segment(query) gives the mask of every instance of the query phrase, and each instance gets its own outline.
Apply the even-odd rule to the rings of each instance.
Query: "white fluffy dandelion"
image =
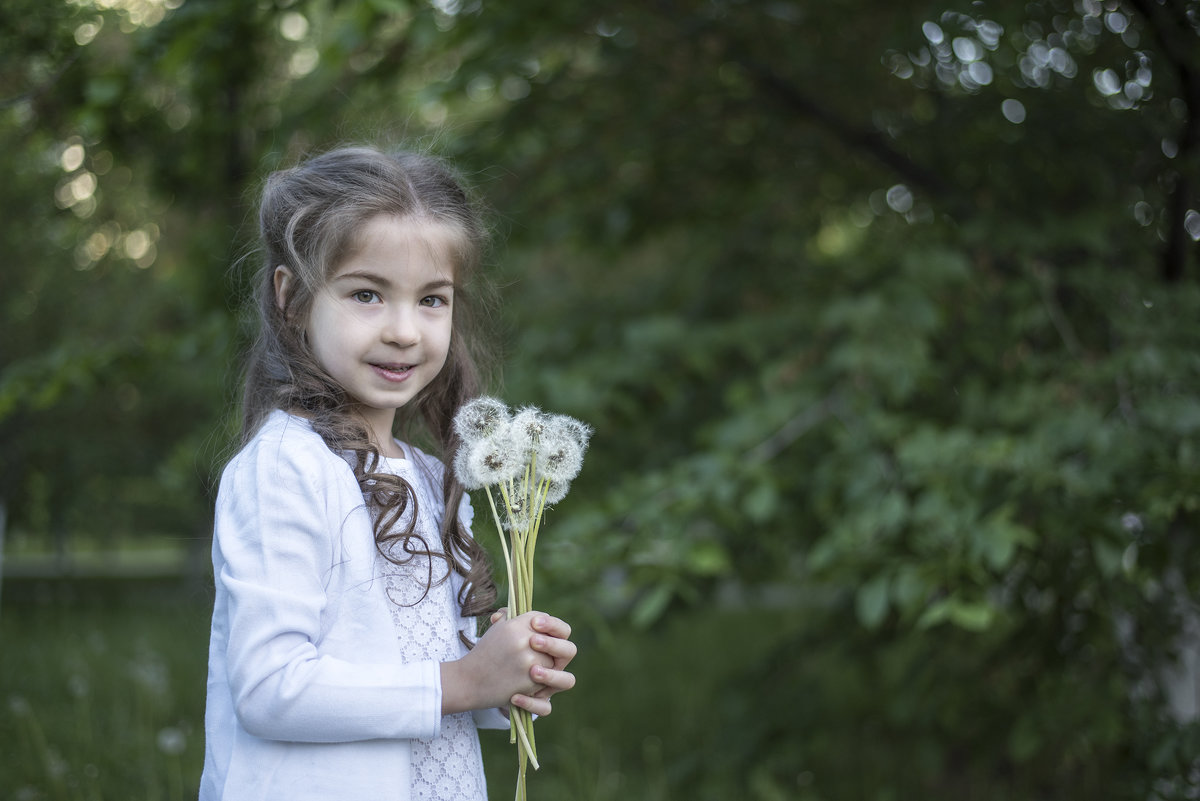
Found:
[[[519,409],[513,416],[509,425],[507,434],[521,462],[530,463],[536,450],[537,445],[544,431],[546,416],[537,407],[526,406]]]
[[[583,458],[590,432],[590,428],[576,420],[562,415],[555,415],[547,418],[544,423],[541,437],[536,447],[538,476],[556,484],[569,483],[577,476],[582,466]]]
[[[547,481],[546,493],[544,499],[544,503],[547,507],[552,506],[564,498],[568,493],[570,486],[570,481]]]
[[[582,452],[586,451],[593,429],[581,421],[565,415],[554,415],[552,419],[555,426],[560,428],[568,436],[576,442]]]
[[[481,489],[486,486],[473,466],[471,448],[466,442],[461,442],[454,457],[453,466],[455,475],[460,483],[468,490],[476,490]]]
[[[524,406],[513,415],[511,425],[514,435],[520,438],[526,438],[532,442],[536,442],[542,434],[546,426],[547,415],[535,406]]]
[[[460,443],[452,462],[456,477],[466,489],[484,489],[503,549],[508,581],[508,615],[513,618],[533,609],[533,555],[545,508],[563,499],[580,470],[592,428],[566,415],[550,415],[533,406],[521,407],[514,415],[502,401],[484,396],[464,404],[452,422]],[[520,765],[518,797],[523,797],[526,760],[538,767],[532,735],[533,720],[526,710],[511,708],[512,741],[518,742]]]
[[[489,437],[475,442],[470,446],[468,460],[472,474],[480,487],[495,485],[511,480],[525,469],[519,457],[520,453],[513,448],[507,437]]]
[[[464,443],[472,443],[483,438],[493,436],[496,432],[507,424],[511,416],[508,407],[501,401],[493,397],[481,396],[465,403],[456,415],[453,422],[455,432]]]
[[[528,531],[531,524],[530,498],[520,495],[510,496],[506,504],[507,517],[504,524],[508,530],[517,534]]]

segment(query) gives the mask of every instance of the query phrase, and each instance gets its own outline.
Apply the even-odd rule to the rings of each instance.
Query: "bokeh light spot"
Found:
[[[1001,105],[1001,113],[1009,122],[1018,125],[1024,122],[1026,118],[1026,109],[1024,105],[1021,101],[1011,98],[1003,101]]]

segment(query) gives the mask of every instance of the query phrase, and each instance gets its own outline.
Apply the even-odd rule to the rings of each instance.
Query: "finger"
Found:
[[[563,639],[569,639],[572,630],[569,624],[558,618],[542,613],[535,613],[531,625],[538,632]]]
[[[575,685],[576,679],[574,675],[567,671],[553,669],[540,666],[533,666],[530,672],[531,679],[542,686],[533,695],[540,698],[547,698],[555,693],[572,689]]]
[[[569,640],[535,634],[530,639],[530,647],[534,650],[552,657],[555,666],[560,669],[574,659],[578,651],[577,645]]]
[[[539,698],[532,696],[521,694],[515,694],[510,700],[511,704],[522,709],[524,709],[540,717],[544,717],[550,715],[552,711],[552,704],[548,698]]]
[[[494,624],[498,622],[506,616],[506,609],[503,608],[492,613],[490,617],[490,623]]]

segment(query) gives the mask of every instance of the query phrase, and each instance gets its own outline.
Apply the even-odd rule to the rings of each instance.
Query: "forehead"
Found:
[[[336,264],[331,279],[342,273],[366,267],[393,270],[407,267],[442,273],[453,278],[460,263],[466,239],[465,233],[459,226],[427,218],[408,216],[377,215],[367,220],[356,232],[344,257]]]

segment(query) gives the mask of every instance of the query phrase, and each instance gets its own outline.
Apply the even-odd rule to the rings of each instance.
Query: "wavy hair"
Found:
[[[259,210],[262,258],[255,280],[258,334],[247,359],[244,388],[242,442],[249,442],[272,410],[281,409],[307,419],[333,452],[353,454],[353,471],[373,517],[374,535],[380,554],[399,565],[418,555],[430,557],[429,587],[433,585],[433,558],[441,558],[465,580],[458,600],[463,616],[475,617],[494,609],[497,594],[486,552],[471,536],[457,514],[464,490],[449,467],[459,444],[451,425],[460,404],[482,392],[480,365],[491,361],[479,350],[485,338],[478,335],[484,283],[479,272],[489,239],[478,207],[455,173],[438,158],[411,152],[386,152],[368,147],[346,147],[320,154],[291,168],[272,173],[264,183]],[[446,362],[438,376],[397,413],[398,426],[407,433],[422,425],[447,465],[441,485],[445,509],[440,530],[440,549],[430,547],[416,531],[417,495],[403,478],[379,469],[381,455],[346,391],[319,365],[304,333],[315,297],[340,263],[352,253],[364,224],[380,215],[437,222],[460,232],[454,252],[455,297],[450,347]],[[274,272],[281,265],[291,269],[294,281],[282,308],[275,298]],[[399,544],[406,556],[394,557],[390,545]],[[406,526],[399,525],[411,507]]]

